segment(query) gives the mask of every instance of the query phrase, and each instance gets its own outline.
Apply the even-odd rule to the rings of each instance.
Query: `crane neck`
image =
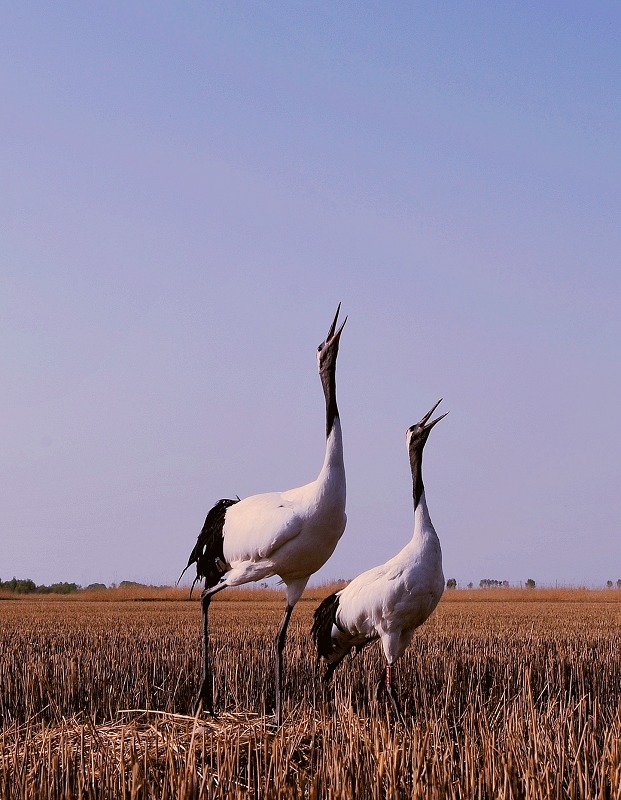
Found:
[[[346,492],[346,482],[344,462],[342,434],[340,420],[337,415],[327,438],[325,456],[323,464],[315,485],[319,497],[323,498],[322,502],[327,502],[330,506],[334,505],[342,511],[344,509]]]
[[[414,521],[413,532],[411,540],[405,548],[410,552],[420,553],[422,548],[431,547],[435,547],[434,543],[439,546],[439,541],[430,517],[426,502],[424,489],[418,503],[414,510]]]
[[[411,448],[409,453],[413,487],[413,491],[414,509],[416,510],[422,498],[424,503],[424,487],[422,475],[422,462],[423,446]]]
[[[336,361],[334,361],[330,368],[320,371],[320,375],[326,403],[326,436],[328,439],[335,423],[339,418],[339,414],[336,397]]]
[[[426,522],[430,520],[430,516],[429,514],[424,489],[414,510],[415,528],[419,527],[423,527]]]
[[[338,414],[334,421],[331,429],[327,436],[325,457],[322,472],[334,469],[344,469],[343,448],[342,432],[340,420]]]

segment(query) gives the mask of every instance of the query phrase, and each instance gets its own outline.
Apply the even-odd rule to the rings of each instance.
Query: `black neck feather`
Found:
[[[422,476],[422,462],[423,446],[419,447],[410,448],[410,460],[412,476],[413,488],[414,509],[416,509],[420,501],[424,488]]]
[[[326,402],[326,439],[330,434],[335,420],[339,415],[336,397],[336,385],[335,366],[335,367],[321,372],[320,375]]]

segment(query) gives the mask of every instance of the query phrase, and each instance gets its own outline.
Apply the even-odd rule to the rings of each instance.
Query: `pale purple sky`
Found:
[[[0,431],[0,578],[29,577],[36,581],[176,581],[210,507],[218,498],[290,488],[315,478],[324,453],[324,404],[314,356],[340,300],[350,319],[343,334],[337,374],[348,480],[348,525],[337,551],[315,580],[352,576],[396,553],[412,534],[412,497],[404,432],[442,396],[449,415],[432,433],[425,452],[424,474],[429,508],[443,546],[445,574],[465,583],[483,578],[596,585],[621,578],[621,146],[621,9],[617,3],[290,3],[6,3],[0,8]]]

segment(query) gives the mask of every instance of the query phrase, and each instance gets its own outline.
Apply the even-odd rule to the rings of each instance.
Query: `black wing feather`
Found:
[[[333,652],[332,636],[331,635],[332,627],[336,622],[336,615],[339,603],[339,598],[337,593],[333,593],[323,600],[314,613],[314,619],[311,632],[316,644],[318,657],[323,657],[328,660]]]
[[[198,581],[205,579],[205,588],[210,588],[216,585],[225,571],[225,563],[223,551],[223,529],[226,511],[231,506],[240,501],[238,499],[220,499],[208,513],[201,531],[180,578],[192,564],[196,563],[196,576],[191,587],[190,594]]]

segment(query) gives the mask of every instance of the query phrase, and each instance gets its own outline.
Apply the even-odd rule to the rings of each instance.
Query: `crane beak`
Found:
[[[448,411],[442,414],[426,426],[426,430],[429,431],[441,420],[449,413]]]
[[[326,342],[330,342],[329,341],[334,338],[338,341],[339,338],[347,320],[347,316],[337,331],[336,329],[337,322],[341,306],[339,302],[334,319],[330,327],[326,338]]]
[[[449,413],[448,411],[438,417],[430,423],[428,421],[431,416],[438,406],[442,401],[442,397],[423,418],[419,424],[424,427],[426,431],[430,431],[435,425]]]
[[[421,426],[425,426],[428,421],[436,409],[442,401],[442,398],[440,398],[421,420],[419,424]]]
[[[417,429],[422,429],[427,433],[442,419],[449,413],[448,411],[441,415],[431,422],[428,421],[438,406],[442,401],[442,397],[419,422],[408,429],[408,432],[413,432]]]

